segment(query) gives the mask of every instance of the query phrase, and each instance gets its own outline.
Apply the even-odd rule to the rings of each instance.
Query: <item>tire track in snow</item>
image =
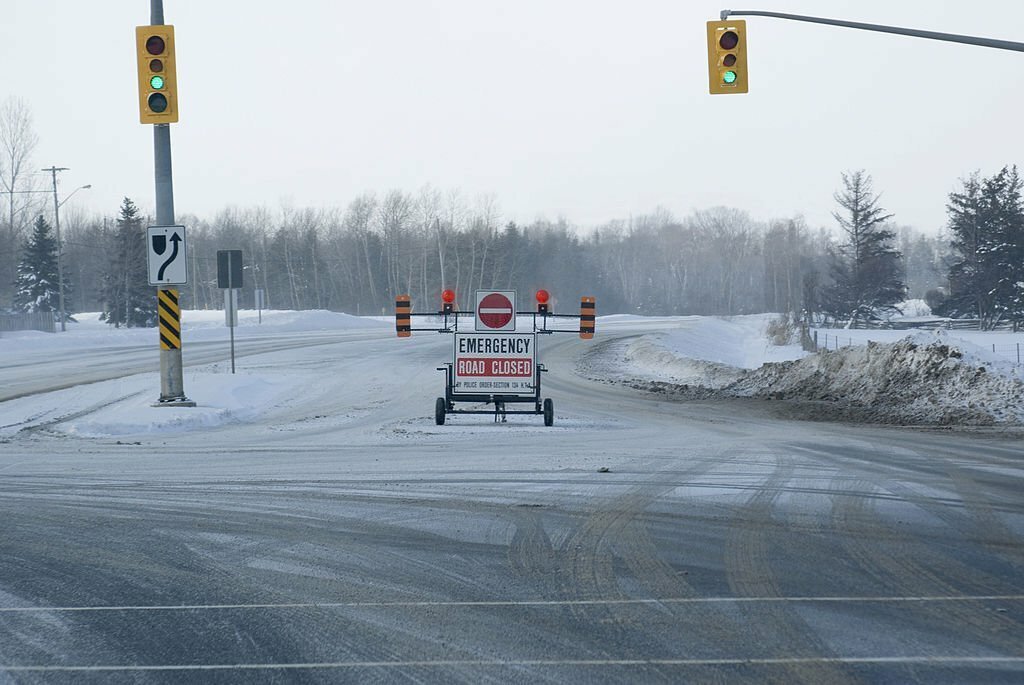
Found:
[[[624,568],[632,573],[633,579],[655,599],[663,597],[695,597],[698,593],[672,566],[665,562],[643,519],[654,502],[691,480],[706,474],[729,458],[716,454],[705,458],[686,469],[659,472],[645,483],[631,486],[624,493],[606,499],[567,536],[559,551],[559,557],[564,568],[563,594],[574,599],[629,599],[617,570]],[[721,649],[738,635],[737,626],[717,607],[660,605],[656,607],[627,604],[613,605],[574,605],[569,608],[584,630],[596,631],[604,637],[590,642],[610,647],[599,651],[601,656],[621,658],[622,654],[615,646],[636,644],[658,645],[668,653],[677,653],[682,646],[689,655],[700,649]],[[675,682],[677,674],[651,664],[644,668],[641,677],[650,681]],[[672,627],[667,633],[663,630],[667,614]],[[725,639],[726,643],[715,643],[715,637]]]
[[[725,563],[730,588],[739,597],[780,597],[784,595],[771,560],[771,550],[786,547],[786,535],[771,534],[773,510],[785,484],[792,478],[795,468],[788,457],[775,455],[772,472],[761,487],[734,516],[734,523],[726,542]],[[742,612],[752,619],[750,627],[755,632],[766,656],[784,656],[788,658],[837,657],[797,613],[792,606],[784,604],[767,604],[762,606],[743,606]],[[786,664],[781,682],[815,684],[856,682],[842,666],[826,662],[798,662]]]
[[[972,569],[940,559],[925,544],[885,523],[875,508],[876,499],[866,497],[842,497],[834,500],[833,519],[834,527],[848,556],[886,593],[898,596],[922,595],[955,596],[970,593],[969,587],[975,587]],[[987,609],[982,602],[964,601],[942,606],[913,606],[906,609],[922,619],[929,626],[956,626],[961,635],[957,645],[974,639],[989,647],[995,647],[1009,654],[1020,654],[1021,625],[1007,616]],[[873,482],[852,478],[844,489],[870,492],[877,487]],[[971,656],[966,649],[962,656]]]

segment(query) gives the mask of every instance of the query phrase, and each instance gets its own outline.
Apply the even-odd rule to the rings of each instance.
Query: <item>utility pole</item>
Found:
[[[58,292],[58,307],[61,331],[66,332],[66,321],[63,276],[62,243],[59,216],[59,204],[58,199],[56,175],[58,171],[70,170],[68,168],[52,166],[41,170],[51,172],[52,179],[55,231],[57,246]]]
[[[171,226],[175,224],[174,211],[170,127],[168,123],[153,123],[156,223],[161,226]],[[160,353],[161,394],[157,406],[197,406],[186,397],[183,386],[183,366],[180,344],[174,349],[167,349],[161,344]],[[172,316],[180,326],[180,307],[178,303],[179,290],[157,288],[158,317],[162,308],[170,309]],[[151,26],[164,25],[163,0],[151,0]]]

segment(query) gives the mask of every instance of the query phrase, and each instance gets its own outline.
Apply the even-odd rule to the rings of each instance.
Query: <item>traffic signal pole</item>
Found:
[[[720,17],[723,22],[732,16],[761,16],[807,22],[914,37],[973,45],[998,49],[1024,52],[1024,43],[986,38],[913,29],[847,21],[767,11],[749,10],[721,10]]]
[[[161,226],[171,226],[175,224],[170,133],[170,124],[153,124],[156,216],[156,223]],[[157,406],[195,406],[195,403],[186,397],[183,386],[183,369],[181,349],[179,344],[176,349],[165,349],[166,345],[161,345],[160,358],[161,394]],[[164,18],[162,0],[151,0],[151,25],[164,25]],[[157,297],[158,317],[165,315],[161,308],[165,306],[161,303],[161,290],[165,292],[164,299],[178,303],[178,291],[174,289],[157,289]],[[167,314],[176,317],[180,316],[178,308],[174,307],[175,311]]]

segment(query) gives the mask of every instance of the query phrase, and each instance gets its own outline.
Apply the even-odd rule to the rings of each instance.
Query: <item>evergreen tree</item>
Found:
[[[18,265],[15,287],[14,307],[16,311],[33,312],[59,311],[59,281],[57,257],[57,242],[43,216],[39,215],[34,225],[33,233],[25,242],[23,248],[23,256]],[[65,314],[69,314],[70,288],[67,278],[64,282],[65,298]]]
[[[1021,197],[1022,182],[1015,167],[1006,167],[990,178],[984,179],[976,172],[962,182],[962,190],[950,194],[947,211],[955,256],[949,270],[950,294],[944,305],[941,313],[951,316],[979,318],[983,329],[990,329],[1000,321],[1008,318],[1018,322],[1024,319],[1024,204]]]
[[[893,216],[878,205],[879,197],[872,194],[871,179],[863,170],[842,175],[843,189],[833,196],[844,211],[832,213],[845,234],[846,241],[830,250],[830,269],[833,283],[823,292],[823,310],[836,319],[849,321],[850,325],[877,319],[880,313],[887,311],[899,311],[896,305],[904,299],[906,290],[902,277],[901,253],[893,247],[895,232],[884,228],[885,222]]]
[[[1000,320],[1007,319],[1013,321],[1016,328],[1024,318],[1024,202],[1020,193],[1024,185],[1018,173],[1017,166],[1003,169],[986,183],[986,193],[993,210],[995,242],[992,246],[992,260],[997,268],[996,289],[996,312]]]
[[[951,246],[956,254],[949,270],[950,293],[939,313],[955,317],[977,317],[984,321],[990,320],[993,312],[993,270],[988,262],[989,228],[990,221],[982,194],[983,181],[976,172],[966,179],[961,179],[962,190],[950,194],[947,206],[948,226],[952,235]]]
[[[125,198],[122,204],[112,245],[108,251],[110,257],[104,273],[101,297],[105,310],[100,319],[117,327],[124,325],[128,327],[155,327],[157,322],[155,289],[148,282],[146,235],[136,206],[129,198]]]

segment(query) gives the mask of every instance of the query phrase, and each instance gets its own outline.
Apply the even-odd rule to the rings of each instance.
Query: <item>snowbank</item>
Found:
[[[776,315],[763,314],[725,318],[705,317],[675,317],[671,319],[661,319],[663,329],[668,322],[674,327],[668,330],[598,345],[583,360],[579,370],[585,375],[620,381],[644,381],[656,383],[671,383],[717,390],[725,387],[742,377],[744,370],[760,368],[765,363],[798,359],[807,354],[797,345],[775,346],[765,337],[768,324]],[[605,330],[607,323],[632,320],[613,316],[599,321],[599,330]]]
[[[255,421],[287,398],[301,395],[311,380],[306,376],[287,374],[227,374],[189,370],[187,382],[191,397],[201,398],[195,408],[154,407],[152,373],[121,381],[112,381],[105,383],[117,387],[119,392],[131,391],[129,396],[78,417],[61,420],[59,426],[61,432],[84,437],[97,437],[173,433]],[[83,385],[61,392],[60,406],[81,404],[80,393],[89,392],[91,402],[96,392],[93,386],[84,392]]]
[[[862,418],[873,421],[911,425],[1024,425],[1024,384],[1011,373],[1000,372],[1001,363],[985,358],[981,350],[964,350],[970,343],[953,344],[930,333],[918,333],[894,343],[870,343],[865,346],[822,352],[797,361],[767,365],[744,376],[726,388],[727,393],[761,398],[827,402],[839,408],[852,410]]]
[[[939,331],[922,331],[911,334],[893,331],[856,331],[864,336],[889,338],[888,343],[861,337],[861,344],[806,355],[797,345],[772,348],[758,332],[757,317],[738,317],[729,320],[701,319],[672,332],[609,342],[597,348],[582,360],[580,372],[594,378],[687,398],[746,397],[807,403],[806,411],[797,415],[908,425],[1024,425],[1024,368],[991,349],[994,334],[966,333],[980,344]]]

